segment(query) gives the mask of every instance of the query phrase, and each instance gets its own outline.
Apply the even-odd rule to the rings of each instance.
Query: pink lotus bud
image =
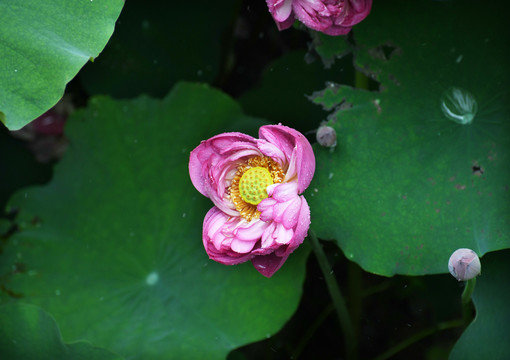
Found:
[[[329,126],[323,125],[318,128],[316,135],[317,141],[321,146],[327,147],[331,147],[332,148],[336,146],[337,142],[337,137],[335,129]]]
[[[344,35],[348,33],[354,25],[362,21],[369,13],[371,9],[372,0],[266,0],[269,10],[273,17],[279,29],[282,30],[289,28],[293,23],[296,18],[310,28],[324,33],[330,35]]]
[[[311,181],[315,170],[315,158],[310,144],[304,136],[295,130],[281,125],[270,125],[259,128],[259,140],[238,132],[220,134],[202,142],[190,155],[189,170],[192,183],[200,193],[210,198],[215,205],[205,216],[203,227],[203,241],[205,249],[211,259],[226,265],[233,265],[251,260],[256,269],[264,276],[270,277],[281,267],[288,257],[303,241],[306,236],[310,223],[310,210],[304,197],[299,195],[307,188]]]
[[[481,266],[479,258],[473,250],[464,248],[460,248],[453,253],[450,258],[448,263],[448,267],[450,272],[456,279],[460,281],[464,281],[469,280],[479,275],[481,271]]]

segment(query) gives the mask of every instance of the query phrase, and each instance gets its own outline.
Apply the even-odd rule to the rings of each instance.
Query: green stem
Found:
[[[425,329],[415,334],[409,338],[403,341],[392,347],[385,352],[374,359],[375,360],[384,360],[388,359],[392,357],[399,352],[419,341],[426,337],[431,335],[439,331],[445,330],[453,328],[460,327],[464,325],[464,320],[453,320],[446,322],[440,323],[435,326]]]
[[[355,87],[357,88],[364,89],[368,89],[369,87],[369,80],[367,76],[359,71],[355,71]]]
[[[332,300],[335,307],[342,331],[344,335],[344,341],[347,358],[349,360],[353,360],[357,359],[357,343],[351,320],[345,303],[344,301],[330,265],[326,256],[313,230],[309,229],[309,237],[316,257],[322,272]]]
[[[462,305],[469,305],[471,301],[471,297],[473,293],[476,283],[476,278],[472,278],[472,279],[466,281],[464,290],[461,296],[461,299]]]
[[[476,283],[476,277],[466,281],[464,289],[461,298],[462,310],[464,323],[468,325],[472,318],[472,310],[471,299]]]

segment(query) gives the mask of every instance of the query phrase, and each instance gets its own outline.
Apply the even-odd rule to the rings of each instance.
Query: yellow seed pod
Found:
[[[261,167],[254,167],[247,170],[242,176],[239,182],[239,192],[243,200],[248,203],[253,205],[257,205],[264,199],[268,197],[267,190],[266,190],[268,186],[273,184],[273,180],[271,174],[267,168]]]

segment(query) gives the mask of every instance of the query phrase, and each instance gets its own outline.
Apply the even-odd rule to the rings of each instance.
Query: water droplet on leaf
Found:
[[[441,109],[447,118],[459,124],[468,124],[472,122],[477,112],[478,106],[475,98],[471,93],[464,89],[457,87],[450,87],[445,91],[441,97]]]
[[[150,286],[151,286],[155,285],[158,281],[159,280],[159,276],[157,272],[152,272],[147,276],[146,280],[146,284]]]

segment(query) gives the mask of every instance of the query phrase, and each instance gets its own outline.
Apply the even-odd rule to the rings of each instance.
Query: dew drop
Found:
[[[477,112],[478,106],[475,98],[471,93],[464,89],[457,87],[450,87],[441,95],[441,109],[447,118],[457,123],[466,125],[472,122]]]
[[[146,280],[146,284],[150,286],[151,286],[155,285],[158,281],[159,280],[159,276],[157,272],[152,272],[147,276]]]

